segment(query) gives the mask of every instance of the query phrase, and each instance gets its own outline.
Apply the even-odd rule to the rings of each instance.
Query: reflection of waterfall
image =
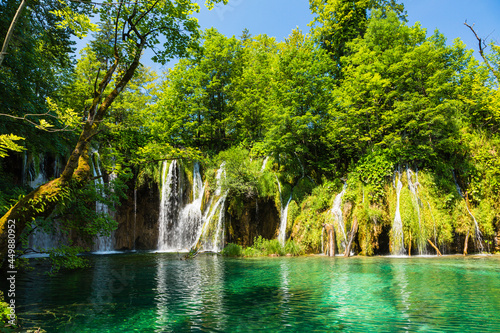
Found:
[[[475,217],[471,211],[468,206],[468,203],[459,186],[455,176],[455,173],[453,171],[453,176],[457,191],[462,198],[463,198],[465,202],[465,206],[469,214],[473,220],[474,221],[475,229],[475,236],[476,246],[479,250],[481,252],[485,251],[484,250],[482,237],[482,233],[479,227],[479,225]]]
[[[348,242],[346,233],[345,228],[345,224],[343,218],[342,210],[341,206],[342,204],[342,200],[347,188],[347,184],[345,182],[342,190],[335,198],[331,211],[332,212],[334,216],[338,226],[341,231],[344,238],[344,240],[340,242],[343,249],[344,251],[346,247]]]
[[[423,237],[423,232],[421,224],[420,209],[420,201],[418,195],[418,184],[419,186],[418,177],[418,170],[416,171],[415,176],[415,183],[413,183],[412,178],[413,172],[407,167],[407,176],[408,186],[412,195],[412,201],[417,213],[419,227],[419,231],[417,239],[417,247],[420,255],[424,254],[426,247],[425,237]]]
[[[405,253],[404,243],[404,239],[402,221],[400,213],[400,197],[401,191],[403,186],[400,180],[401,174],[397,172],[398,176],[397,180],[395,184],[397,192],[397,202],[395,215],[392,230],[393,228],[393,239],[391,252],[396,255],[400,255]]]
[[[115,240],[115,231],[112,231],[110,236],[100,235],[95,236],[94,241],[94,251],[99,252],[108,252],[114,250]],[[101,195],[104,195],[104,186],[105,186],[103,178],[102,170],[99,165],[100,161],[99,155],[96,151],[94,154],[93,172],[95,180],[96,190],[99,191]],[[109,209],[107,205],[98,201],[96,203],[96,211],[98,214],[109,215]],[[109,176],[110,182],[116,178],[116,174],[112,173]]]
[[[216,175],[216,181],[217,187],[214,193],[214,197],[218,200],[213,205],[214,198],[210,198],[208,205],[208,208],[203,217],[203,226],[200,231],[195,244],[199,244],[199,250],[215,252],[219,252],[224,248],[225,239],[224,230],[225,216],[227,193],[222,194],[222,187],[221,180],[224,175],[225,177],[225,163],[222,163]]]

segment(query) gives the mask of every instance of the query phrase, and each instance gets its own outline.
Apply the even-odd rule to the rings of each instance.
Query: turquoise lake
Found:
[[[215,255],[201,255],[192,260],[183,261],[178,254],[137,253],[94,256],[90,258],[93,268],[61,274],[53,278],[40,274],[45,266],[38,266],[35,272],[19,274],[17,284],[17,311],[25,326],[41,327],[50,332],[313,332],[335,331],[358,332],[500,332],[500,256],[468,256],[395,258],[391,257],[373,257],[333,258],[318,256],[242,259],[225,258]]]

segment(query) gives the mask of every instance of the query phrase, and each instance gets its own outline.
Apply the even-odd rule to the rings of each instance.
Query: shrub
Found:
[[[242,246],[237,244],[231,243],[229,243],[222,251],[221,253],[223,256],[234,257],[242,256],[243,255],[243,251]]]

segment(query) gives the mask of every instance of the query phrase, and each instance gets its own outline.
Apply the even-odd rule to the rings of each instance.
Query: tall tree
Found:
[[[41,186],[17,202],[0,220],[0,254],[6,256],[8,248],[8,221],[16,220],[16,240],[32,217],[48,217],[57,204],[68,192],[67,190],[72,183],[87,181],[89,172],[87,149],[93,137],[98,134],[101,124],[106,117],[109,108],[134,75],[140,64],[141,57],[145,48],[154,48],[162,37],[165,41],[161,50],[156,50],[155,60],[164,63],[171,57],[184,55],[187,47],[198,37],[197,20],[190,15],[198,9],[198,5],[188,0],[159,0],[155,1],[131,2],[120,1],[116,3],[106,0],[100,9],[101,24],[112,23],[112,33],[107,41],[111,47],[108,50],[111,61],[100,68],[96,76],[92,94],[92,102],[85,111],[85,121],[79,137],[60,177]],[[211,4],[219,1],[213,0]],[[105,73],[100,77],[100,72]]]
[[[312,32],[315,38],[320,44],[324,48],[328,51],[334,63],[333,72],[338,79],[341,75],[340,64],[341,66],[341,57],[348,55],[347,43],[359,37],[363,37],[368,25],[370,11],[381,8],[385,10],[390,8],[398,13],[402,17],[404,17],[404,5],[398,4],[398,0],[309,0],[311,12],[316,15],[311,25],[313,26]]]

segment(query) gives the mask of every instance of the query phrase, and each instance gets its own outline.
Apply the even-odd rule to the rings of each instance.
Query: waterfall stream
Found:
[[[286,204],[281,210],[280,228],[279,231],[278,239],[281,245],[284,246],[286,241],[286,230],[287,224],[288,208],[290,203],[292,199],[292,192]]]
[[[335,197],[333,205],[331,211],[335,218],[335,219],[344,239],[341,242],[342,247],[344,252],[348,242],[347,238],[347,234],[345,230],[345,224],[343,219],[342,208],[342,200],[347,188],[347,184],[345,183],[344,183],[342,191]]]
[[[210,199],[207,206],[208,207],[202,219],[203,224],[196,241],[193,247],[199,245],[199,251],[219,252],[224,248],[225,236],[224,232],[225,228],[225,216],[227,193],[222,194],[222,185],[221,181],[223,176],[225,176],[225,163],[222,163],[217,172],[216,177],[216,181],[217,187],[213,195]],[[218,200],[213,204],[214,197]]]
[[[392,228],[393,234],[393,238],[392,247],[391,251],[393,255],[401,255],[405,254],[403,229],[401,216],[400,211],[400,196],[403,186],[400,179],[401,176],[399,172],[397,172],[398,176],[397,181],[394,183],[396,187],[397,193],[397,203],[395,215]]]
[[[419,236],[417,240],[417,248],[420,255],[425,254],[426,250],[426,246],[425,237],[422,237],[423,233],[421,222],[420,205],[420,200],[418,194],[418,186],[420,185],[418,181],[418,169],[416,170],[415,175],[415,184],[412,179],[413,173],[408,167],[407,169],[407,175],[408,187],[412,196],[412,201],[417,213],[418,218],[419,230]]]
[[[199,162],[194,162],[193,173],[192,198],[189,203],[182,205],[182,190],[185,185],[178,161],[173,161],[167,171],[167,161],[163,163],[159,227],[158,250],[168,252],[180,251],[185,252],[195,248],[201,251],[209,251],[218,252],[222,250],[224,243],[224,218],[227,193],[222,194],[221,179],[225,172],[223,163],[216,174],[217,187],[208,202],[205,214],[201,211],[205,191],[205,187],[202,180]],[[213,206],[214,198],[217,200]]]

